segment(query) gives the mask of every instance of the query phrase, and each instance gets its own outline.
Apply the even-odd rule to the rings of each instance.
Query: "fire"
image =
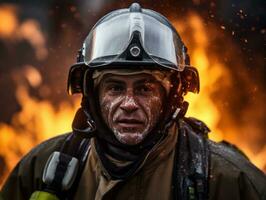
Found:
[[[10,37],[15,33],[18,23],[16,15],[16,8],[12,6],[8,5],[5,5],[0,7],[0,17],[1,21],[0,26],[0,37],[6,38]]]
[[[1,177],[0,182],[4,180],[10,171],[22,156],[26,154],[30,149],[46,139],[53,137],[57,134],[65,133],[71,131],[71,125],[75,111],[79,104],[71,105],[66,102],[62,102],[59,107],[59,109],[54,108],[52,104],[48,101],[40,101],[29,96],[27,88],[24,86],[19,86],[16,91],[16,95],[19,102],[22,106],[22,110],[14,115],[11,125],[0,123],[0,156],[3,157],[6,164],[6,172],[4,177]]]
[[[38,22],[34,20],[28,20],[21,24],[18,34],[19,38],[28,40],[31,45],[36,49],[36,55],[37,59],[41,60],[45,59],[48,53],[46,48],[45,45],[46,42],[41,30]]]
[[[48,100],[39,100],[30,95],[28,87],[37,88],[42,84],[42,76],[35,66],[27,65],[15,73],[13,78],[17,84],[16,97],[18,102],[22,108],[20,112],[14,114],[12,120],[11,124],[5,124],[0,122],[0,175],[0,186],[1,186],[11,170],[12,170],[21,157],[25,155],[28,151],[41,142],[56,135],[71,131],[71,124],[73,119],[74,113],[78,106],[79,101],[73,105],[68,102],[61,102],[59,108],[55,108]],[[18,16],[18,8],[14,6],[5,5],[0,7],[0,38],[4,38],[8,42],[12,43],[25,40],[35,49],[35,55],[38,60],[44,60],[48,54],[46,46],[46,40],[37,20],[28,19],[19,23]]]
[[[0,38],[2,38],[15,41],[18,40],[25,40],[29,42],[35,50],[36,55],[37,59],[42,60],[46,58],[48,54],[48,52],[45,43],[46,45],[46,40],[39,24],[38,21],[32,19],[26,20],[21,23],[18,22],[18,11],[17,7],[8,5],[4,5],[6,6],[0,6]]]
[[[254,133],[253,138],[257,130],[255,126],[251,128],[248,121],[246,122],[245,127],[239,127],[232,121],[230,121],[230,117],[217,108],[217,105],[214,98],[212,97],[214,93],[223,87],[229,87],[233,84],[232,78],[227,66],[220,60],[223,53],[216,55],[209,55],[208,51],[210,44],[210,39],[215,37],[218,35],[211,35],[206,28],[201,18],[196,13],[190,13],[189,17],[185,16],[185,20],[176,21],[175,25],[181,36],[185,41],[189,48],[189,52],[191,56],[191,63],[198,68],[200,78],[201,90],[199,94],[188,94],[185,99],[190,103],[189,109],[186,115],[196,117],[202,120],[209,126],[212,131],[208,137],[213,140],[218,142],[224,140],[228,141],[240,148],[250,159],[256,166],[263,170],[266,168],[266,145],[260,147],[248,144],[249,140],[244,140],[240,139],[242,133],[249,128]],[[220,121],[226,121],[226,127],[219,126]],[[231,93],[237,96],[237,91],[229,91],[227,95]],[[245,66],[239,66],[241,70]],[[255,115],[259,115],[257,111]],[[247,113],[248,116],[251,113]],[[256,147],[257,151],[254,150]]]
[[[202,120],[211,128],[212,132],[210,138],[216,141],[227,140],[232,142],[238,146],[248,155],[252,162],[260,168],[265,170],[266,164],[266,144],[255,153],[247,142],[239,139],[237,133],[242,131],[230,121],[230,117],[224,119],[224,114],[218,108],[215,101],[212,97],[213,93],[217,91],[221,85],[229,87],[232,83],[232,78],[227,66],[219,59],[220,55],[209,55],[207,50],[210,44],[209,38],[211,37],[206,29],[202,20],[197,14],[192,13],[183,20],[177,21],[174,24],[187,45],[191,56],[191,62],[199,71],[201,82],[201,93],[196,95],[188,94],[186,99],[190,104],[187,115],[196,117]],[[27,65],[20,76],[24,77],[28,84],[18,78],[17,83],[16,97],[22,108],[19,112],[14,114],[11,124],[0,123],[0,163],[2,158],[5,165],[1,166],[0,171],[0,187],[8,174],[19,160],[24,155],[32,148],[41,142],[58,134],[64,133],[71,130],[71,125],[74,114],[78,106],[80,99],[76,100],[73,106],[66,102],[61,102],[59,108],[55,108],[48,100],[39,100],[29,94],[29,87],[36,88],[42,84],[42,77],[39,71],[35,67]],[[37,59],[43,59],[47,56],[46,41],[38,22],[31,20],[24,21],[20,25],[17,21],[16,10],[4,7],[0,7],[0,37],[8,37],[17,40],[24,38],[35,48]],[[227,120],[227,127],[221,127],[219,124],[221,120]],[[1,169],[5,173],[1,177]],[[6,19],[3,24],[1,19]],[[225,131],[231,133],[225,135]]]
[[[210,87],[214,85],[220,78],[229,83],[231,78],[224,65],[218,62],[212,63],[208,54],[206,50],[208,49],[208,35],[205,29],[202,21],[200,17],[196,14],[192,13],[186,22],[179,21],[175,23],[177,29],[180,32],[181,38],[187,39],[186,32],[188,28],[192,34],[188,40],[189,41],[193,41],[194,45],[188,44],[189,48],[189,52],[191,59],[191,63],[196,66],[199,72],[200,80],[200,94],[195,94],[189,93],[185,98],[190,104],[187,116],[193,116],[204,121],[211,129],[213,133],[209,135],[211,139],[215,141],[220,141],[224,139],[222,132],[223,131],[216,127],[218,123],[221,118],[221,115],[214,102],[211,98],[214,88]]]

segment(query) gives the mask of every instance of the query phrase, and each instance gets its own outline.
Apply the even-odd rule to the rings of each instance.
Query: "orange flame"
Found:
[[[21,23],[18,22],[17,10],[18,10],[16,7],[8,5],[3,5],[5,6],[0,6],[0,38],[2,38],[12,40],[22,40],[24,39],[30,43],[35,50],[35,52],[37,59],[41,60],[45,59],[48,54],[48,52],[45,44],[46,42],[44,35],[41,30],[39,23],[35,20],[32,19],[26,20]]]
[[[0,37],[7,38],[12,37],[12,36],[15,32],[18,25],[18,23],[16,13],[16,8],[12,6],[8,5],[5,5],[0,7]]]
[[[71,125],[75,111],[79,104],[73,106],[68,103],[64,102],[60,103],[59,109],[55,109],[49,101],[40,101],[29,96],[27,88],[23,86],[19,86],[17,89],[16,95],[19,102],[22,106],[22,110],[18,113],[14,115],[11,125],[0,123],[0,156],[4,157],[4,161],[6,162],[7,166],[7,172],[11,170],[21,157],[27,153],[30,149],[38,144],[43,141],[56,135],[68,132],[71,130]],[[5,173],[5,175],[0,181],[1,183],[8,173]]]
[[[223,54],[213,56],[209,55],[207,51],[209,48],[210,42],[210,38],[213,38],[217,35],[211,35],[206,28],[201,18],[196,13],[190,13],[189,17],[186,17],[185,20],[176,21],[175,25],[180,34],[186,41],[185,43],[189,46],[191,58],[191,63],[196,66],[199,72],[201,87],[200,94],[188,94],[185,98],[190,104],[187,115],[199,118],[205,122],[209,126],[212,131],[210,135],[209,134],[210,139],[218,142],[224,140],[231,142],[240,148],[250,159],[257,167],[263,170],[266,170],[266,143],[258,151],[254,151],[248,143],[248,140],[241,140],[238,133],[244,131],[239,127],[238,127],[229,119],[223,119],[223,113],[218,109],[214,99],[212,97],[213,93],[218,90],[222,85],[228,87],[232,85],[232,78],[227,66],[223,62],[219,61],[219,57]],[[227,127],[219,127],[219,122],[224,120],[229,121],[227,123]],[[229,92],[235,92],[234,96],[238,94],[234,90]],[[252,132],[255,132],[254,126]]]
[[[193,13],[188,17],[188,21],[184,22],[180,21],[176,23],[176,27],[179,31],[182,38],[187,38],[185,30],[186,32],[189,27],[191,33],[193,33],[189,39],[189,41],[193,41],[195,45],[189,45],[191,59],[191,63],[196,66],[199,72],[200,80],[200,94],[195,94],[189,93],[185,98],[190,104],[189,109],[187,115],[196,117],[204,121],[211,129],[214,133],[209,135],[211,140],[220,141],[224,139],[222,132],[223,131],[216,127],[221,117],[220,113],[211,97],[214,88],[210,87],[216,84],[217,80],[222,79],[229,84],[231,79],[230,75],[223,64],[218,62],[211,63],[211,59],[208,55],[207,51],[209,43],[208,42],[208,35],[201,19],[199,16]]]

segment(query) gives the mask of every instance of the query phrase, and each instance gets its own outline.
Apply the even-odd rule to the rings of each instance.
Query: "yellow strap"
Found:
[[[29,200],[59,200],[59,198],[55,195],[47,192],[41,191],[35,191],[31,196]]]

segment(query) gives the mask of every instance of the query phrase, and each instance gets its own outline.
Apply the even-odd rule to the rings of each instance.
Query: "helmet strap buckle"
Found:
[[[73,132],[79,135],[80,135],[85,138],[90,138],[95,136],[95,132],[97,128],[96,129],[96,125],[94,121],[91,117],[89,113],[85,110],[81,108],[77,111],[72,124],[72,128]]]

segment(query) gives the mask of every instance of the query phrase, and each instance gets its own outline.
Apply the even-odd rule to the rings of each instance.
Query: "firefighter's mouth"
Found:
[[[124,126],[139,126],[144,124],[144,122],[138,119],[120,119],[115,122],[118,124]]]

